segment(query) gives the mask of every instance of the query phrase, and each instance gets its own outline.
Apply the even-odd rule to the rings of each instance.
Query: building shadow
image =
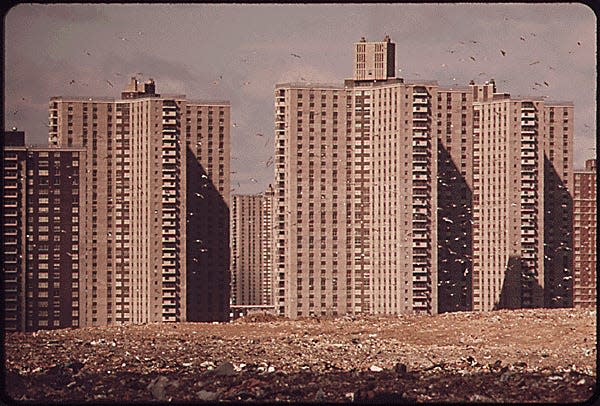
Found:
[[[521,264],[522,259],[518,256],[510,256],[507,263],[501,290],[498,302],[494,306],[493,310],[543,307],[543,297],[544,291],[535,275],[525,273]]]
[[[437,211],[438,222],[438,312],[465,311],[472,310],[473,293],[472,274],[473,235],[472,220],[473,195],[470,187],[446,148],[442,143],[438,141],[438,194]]]
[[[573,306],[573,197],[566,185],[550,160],[544,155],[544,284],[544,307],[556,308]]]
[[[187,187],[186,203],[187,207],[186,220],[186,260],[187,272],[186,281],[187,285],[186,290],[187,321],[205,322],[210,321],[229,321],[230,281],[230,271],[229,228],[230,214],[229,207],[210,178],[207,172],[191,150],[187,147],[186,152],[187,163],[186,168]]]

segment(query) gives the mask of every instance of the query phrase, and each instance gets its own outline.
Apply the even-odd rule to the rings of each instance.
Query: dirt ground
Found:
[[[15,400],[74,402],[91,401],[154,401],[158,402],[181,401],[256,401],[396,403],[433,402],[543,402],[558,403],[583,401],[593,396],[596,390],[596,310],[541,310],[537,309],[475,313],[464,312],[430,316],[409,316],[287,320],[266,315],[248,316],[231,323],[190,323],[116,326],[5,334],[5,396]]]

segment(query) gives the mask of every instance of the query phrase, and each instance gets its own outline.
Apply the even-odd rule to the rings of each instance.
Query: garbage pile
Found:
[[[5,340],[7,394],[14,400],[83,402],[88,401],[222,401],[371,402],[375,403],[408,402],[580,402],[594,395],[596,379],[596,310],[557,309],[507,310],[483,313],[460,312],[432,316],[414,315],[371,317],[310,318],[291,320],[273,316],[256,315],[230,323],[201,323],[151,324],[40,331],[33,333],[6,333]]]

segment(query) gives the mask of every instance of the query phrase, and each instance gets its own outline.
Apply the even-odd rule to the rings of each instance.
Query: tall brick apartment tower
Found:
[[[86,184],[84,215],[91,220],[82,233],[85,243],[81,291],[82,310],[81,326],[134,322],[227,320],[228,315],[229,293],[229,102],[191,101],[182,96],[161,96],[155,92],[155,83],[151,80],[142,84],[133,77],[119,99],[105,98],[53,97],[50,102],[50,145],[57,147],[74,146],[84,148],[86,159]]]
[[[473,170],[473,310],[491,310],[495,308],[547,307],[563,307],[572,305],[572,286],[569,279],[572,274],[572,155],[573,103],[547,102],[541,98],[515,97],[498,93],[488,100],[474,103]]]
[[[467,293],[470,263],[454,266],[455,260],[466,258],[471,251],[470,230],[470,209],[464,207],[463,202],[471,203],[470,181],[471,117],[470,103],[492,93],[488,85],[441,89],[436,82],[407,83],[394,76],[394,45],[387,36],[383,42],[368,42],[363,39],[355,45],[354,77],[341,85],[280,84],[276,89],[276,143],[275,226],[277,237],[275,265],[277,284],[275,295],[279,312],[291,317],[319,314],[373,313],[388,314],[411,312],[435,313],[439,311],[466,310],[471,302]],[[441,226],[438,211],[438,195],[440,188],[456,197],[455,189],[460,191],[460,207],[452,206],[448,200],[443,203],[444,215],[453,226]],[[466,236],[452,254],[443,251],[449,246],[438,244],[439,234],[449,241],[462,233]],[[444,295],[444,303],[438,303],[438,285]]]
[[[82,246],[84,242],[81,233],[86,221],[81,212],[81,198],[85,190],[85,171],[84,150],[76,148],[51,149],[40,147],[25,147],[23,132],[12,131],[3,133],[4,147],[2,169],[2,235],[3,257],[2,271],[4,316],[4,328],[8,331],[35,331],[39,329],[53,329],[79,326],[80,299],[79,294],[79,281],[83,263]]]
[[[272,253],[273,249],[272,208],[272,187],[270,186],[264,193],[253,195],[232,195],[231,248],[232,280],[231,285],[231,297],[233,305],[273,305]]]
[[[493,80],[484,84],[444,87],[433,81],[405,82],[393,75],[394,45],[387,36],[382,43],[363,40],[354,44],[354,77],[341,85],[287,83],[275,86],[276,165],[275,169],[276,303],[279,313],[291,317],[315,314],[378,313],[432,313],[465,310],[490,310],[498,307],[569,306],[571,265],[572,205],[572,103],[551,102],[496,93]]]
[[[597,238],[596,234],[597,228],[597,191],[596,187],[597,169],[595,158],[586,161],[585,170],[578,170],[574,172],[574,241],[573,297],[574,307],[594,308],[596,304],[597,291],[596,278],[597,253],[596,248]]]

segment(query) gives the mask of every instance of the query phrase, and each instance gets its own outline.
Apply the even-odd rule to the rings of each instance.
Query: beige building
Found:
[[[569,302],[570,196],[572,181],[572,103],[551,102],[496,93],[493,80],[488,83],[446,87],[429,80],[409,84],[393,76],[394,44],[387,38],[378,44],[362,40],[355,44],[354,77],[341,85],[287,83],[275,86],[276,153],[275,182],[276,219],[275,298],[278,312],[289,317],[362,313],[391,314],[409,312],[432,313],[463,310],[490,310],[497,307],[568,306]],[[559,198],[545,202],[547,194],[555,194]]]
[[[596,248],[597,239],[596,235],[597,225],[597,195],[596,182],[597,174],[596,159],[586,160],[585,170],[574,171],[574,241],[573,296],[574,307],[580,307],[595,308],[597,301],[596,270],[597,261],[596,257],[597,253]]]
[[[261,305],[273,305],[272,252],[273,248],[272,209],[272,188],[270,187],[265,193],[254,195],[233,195],[231,211],[232,218],[231,225],[231,303],[236,306]]]
[[[182,96],[161,96],[155,93],[155,83],[151,80],[143,84],[133,78],[118,100],[107,98],[53,97],[50,102],[50,145],[55,147],[78,146],[86,150],[86,177],[85,216],[92,221],[82,232],[86,243],[80,292],[82,326],[133,322],[226,320],[228,316],[229,223],[229,102],[191,101]]]
[[[355,46],[355,76],[341,85],[281,84],[276,87],[276,179],[277,286],[276,297],[279,313],[292,317],[320,314],[327,315],[365,313],[390,314],[409,312],[437,313],[438,309],[438,218],[437,214],[438,126],[446,124],[448,117],[438,120],[438,86],[436,82],[408,83],[394,77],[393,63],[380,63],[382,52],[389,62],[395,59],[393,43],[387,38],[381,43],[358,42]],[[365,58],[371,58],[372,65],[380,69],[370,81],[361,69]],[[466,126],[448,127],[451,134],[459,134]],[[471,97],[471,87],[463,90]]]
[[[490,100],[474,103],[473,174],[473,310],[491,310],[496,308],[549,307],[569,306],[570,287],[563,283],[571,273],[571,219],[568,208],[572,206],[571,188],[572,182],[572,104],[544,102],[543,98],[511,97],[507,94],[494,94]]]

